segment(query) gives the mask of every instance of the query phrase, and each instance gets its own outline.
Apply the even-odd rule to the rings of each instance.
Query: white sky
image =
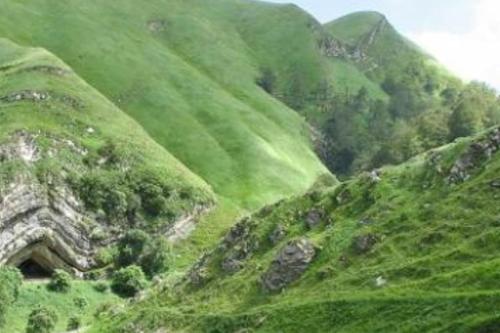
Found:
[[[500,90],[500,0],[271,0],[271,2],[287,3],[292,2],[307,10],[321,21],[326,22],[348,13],[361,10],[376,10],[384,13],[397,29],[429,52],[454,73],[466,80],[478,80],[486,82]]]

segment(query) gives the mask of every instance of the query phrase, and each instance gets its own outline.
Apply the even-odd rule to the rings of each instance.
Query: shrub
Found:
[[[114,261],[117,254],[117,250],[116,247],[108,247],[99,250],[96,255],[96,259],[97,263],[101,266],[106,266],[110,264]]]
[[[58,320],[57,315],[52,309],[40,306],[39,306],[30,313],[26,330],[26,333],[48,333],[53,332],[57,321]]]
[[[150,236],[146,233],[140,230],[131,230],[125,234],[125,235],[118,243],[118,256],[117,260],[120,267],[125,267],[132,264],[137,263],[138,259],[142,256],[143,252],[147,245],[151,240]]]
[[[17,298],[19,293],[19,289],[22,283],[22,275],[17,268],[4,267],[0,269],[0,327],[2,327],[4,323],[5,318],[4,318],[7,307],[14,302]]]
[[[142,269],[147,275],[150,278],[154,277],[157,274],[162,273],[168,270],[171,258],[170,247],[167,241],[163,238],[157,238],[147,246],[144,254],[141,259],[139,263]]]
[[[145,288],[147,284],[145,276],[143,272],[139,266],[134,265],[121,269],[114,274],[112,281],[111,287],[114,292],[119,295],[123,297],[131,297],[135,296],[138,292]]]
[[[89,304],[86,298],[82,297],[78,297],[73,299],[73,303],[81,310],[85,309]]]
[[[48,286],[49,289],[53,291],[60,292],[68,292],[71,288],[71,286],[72,278],[70,274],[63,270],[55,270],[55,271],[52,276],[51,280]]]
[[[103,281],[99,281],[94,285],[94,289],[99,292],[103,293],[107,292],[107,291],[109,287],[107,283]]]
[[[74,317],[70,317],[68,321],[67,330],[70,331],[76,330],[80,328],[82,323],[81,322],[81,318],[77,316],[72,316]]]

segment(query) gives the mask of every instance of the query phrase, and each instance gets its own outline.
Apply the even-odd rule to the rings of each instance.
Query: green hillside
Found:
[[[5,39],[0,39],[0,118],[0,140],[6,145],[19,135],[31,136],[41,150],[39,158],[26,157],[27,163],[24,167],[18,160],[3,156],[1,167],[3,185],[25,169],[30,173],[37,175],[41,182],[50,186],[57,178],[67,182],[73,180],[77,182],[89,174],[97,178],[102,177],[108,181],[133,175],[138,177],[143,173],[152,177],[179,193],[170,197],[170,202],[174,205],[184,201],[188,206],[177,208],[188,209],[196,205],[213,202],[214,196],[209,186],[164,149],[153,141],[139,125],[93,88],[75,74],[66,64],[44,49],[21,47]],[[178,197],[185,191],[185,196]]]
[[[0,18],[0,34],[21,44],[45,47],[68,63],[77,73],[109,99],[139,122],[153,138],[213,187],[217,193],[247,207],[254,207],[306,189],[313,184],[318,176],[327,172],[313,152],[306,123],[294,112],[265,93],[255,82],[262,64],[233,22],[226,21],[243,1],[218,1],[213,3],[204,1],[157,0],[139,4],[135,1],[84,1],[62,2],[54,0],[21,2],[7,1],[3,3],[4,10],[10,13]],[[262,6],[255,4],[255,11]],[[77,39],[79,47],[74,46]]]
[[[393,332],[494,332],[500,322],[495,304],[500,300],[497,270],[498,258],[498,211],[495,203],[498,196],[498,173],[500,169],[500,131],[498,127],[473,139],[464,140],[417,157],[402,166],[384,168],[376,175],[364,174],[351,181],[325,191],[318,191],[268,207],[244,220],[230,231],[214,250],[202,257],[181,282],[170,282],[159,295],[154,290],[147,301],[137,303],[123,313],[109,316],[94,327],[90,332],[119,332],[124,328],[154,332],[160,328],[175,332],[230,332],[241,331],[264,332]],[[280,291],[273,292],[264,289],[262,281],[278,254],[292,240],[305,239],[314,245],[315,255],[302,274]]]

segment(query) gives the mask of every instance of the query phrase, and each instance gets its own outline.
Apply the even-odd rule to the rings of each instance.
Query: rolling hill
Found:
[[[256,207],[295,192],[305,190],[315,182],[317,177],[327,172],[311,148],[309,131],[306,123],[298,114],[271,97],[255,84],[262,62],[229,19],[245,2],[219,1],[213,3],[204,1],[156,0],[138,6],[136,1],[80,1],[63,3],[53,0],[22,2],[8,1],[3,4],[10,14],[0,19],[0,35],[11,39],[23,45],[41,46],[51,51],[67,63],[92,86],[140,123],[150,135],[195,173],[208,182],[218,194],[246,207]],[[262,5],[252,3],[257,12]],[[80,47],[73,47],[77,39]]]

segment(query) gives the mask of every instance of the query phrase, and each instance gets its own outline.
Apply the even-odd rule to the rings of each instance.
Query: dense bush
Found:
[[[89,304],[87,299],[83,297],[76,297],[78,298],[74,298],[73,301],[76,307],[81,310],[84,310]]]
[[[119,295],[123,297],[131,297],[135,296],[138,292],[142,290],[146,287],[147,283],[145,276],[143,272],[139,266],[133,265],[121,269],[114,274],[112,281],[111,287],[114,292]]]
[[[149,278],[151,278],[158,274],[162,273],[168,270],[170,263],[171,259],[171,255],[170,246],[167,241],[163,238],[159,237],[148,244],[141,259],[139,263],[143,270]]]
[[[69,318],[67,326],[67,330],[70,331],[76,330],[80,328],[82,323],[81,320],[81,318],[77,316],[73,316]]]
[[[168,200],[173,193],[169,185],[159,176],[152,172],[139,170],[127,173],[117,172],[113,169],[99,169],[82,176],[75,174],[70,178],[70,183],[88,208],[96,212],[102,211],[107,219],[111,222],[118,224],[123,223],[133,226],[146,218],[171,217],[173,214],[174,207],[169,207]],[[188,190],[184,190],[182,200],[188,200],[192,198],[192,193]]]
[[[94,285],[94,289],[99,292],[103,293],[107,292],[109,287],[107,283],[103,281],[99,281]]]
[[[125,267],[139,262],[143,254],[147,244],[151,242],[151,238],[148,234],[141,230],[130,230],[122,237],[118,243],[118,253],[117,262],[120,267]]]
[[[26,330],[26,333],[50,333],[54,331],[58,318],[56,313],[52,309],[45,307],[39,306],[30,313]]]
[[[48,285],[48,288],[53,291],[60,292],[67,292],[71,289],[72,279],[71,275],[65,271],[63,270],[55,270]]]
[[[6,267],[2,267],[0,270],[0,328],[4,325],[5,318],[5,314],[8,308],[17,298],[19,293],[19,289],[22,283],[22,275],[18,269],[14,268]]]
[[[117,248],[118,248],[117,265],[120,267],[125,267],[134,264],[140,266],[143,272],[147,274],[151,279],[154,275],[165,272],[169,267],[171,255],[170,254],[170,247],[166,240],[162,237],[153,238],[141,230],[130,230],[119,242]]]

